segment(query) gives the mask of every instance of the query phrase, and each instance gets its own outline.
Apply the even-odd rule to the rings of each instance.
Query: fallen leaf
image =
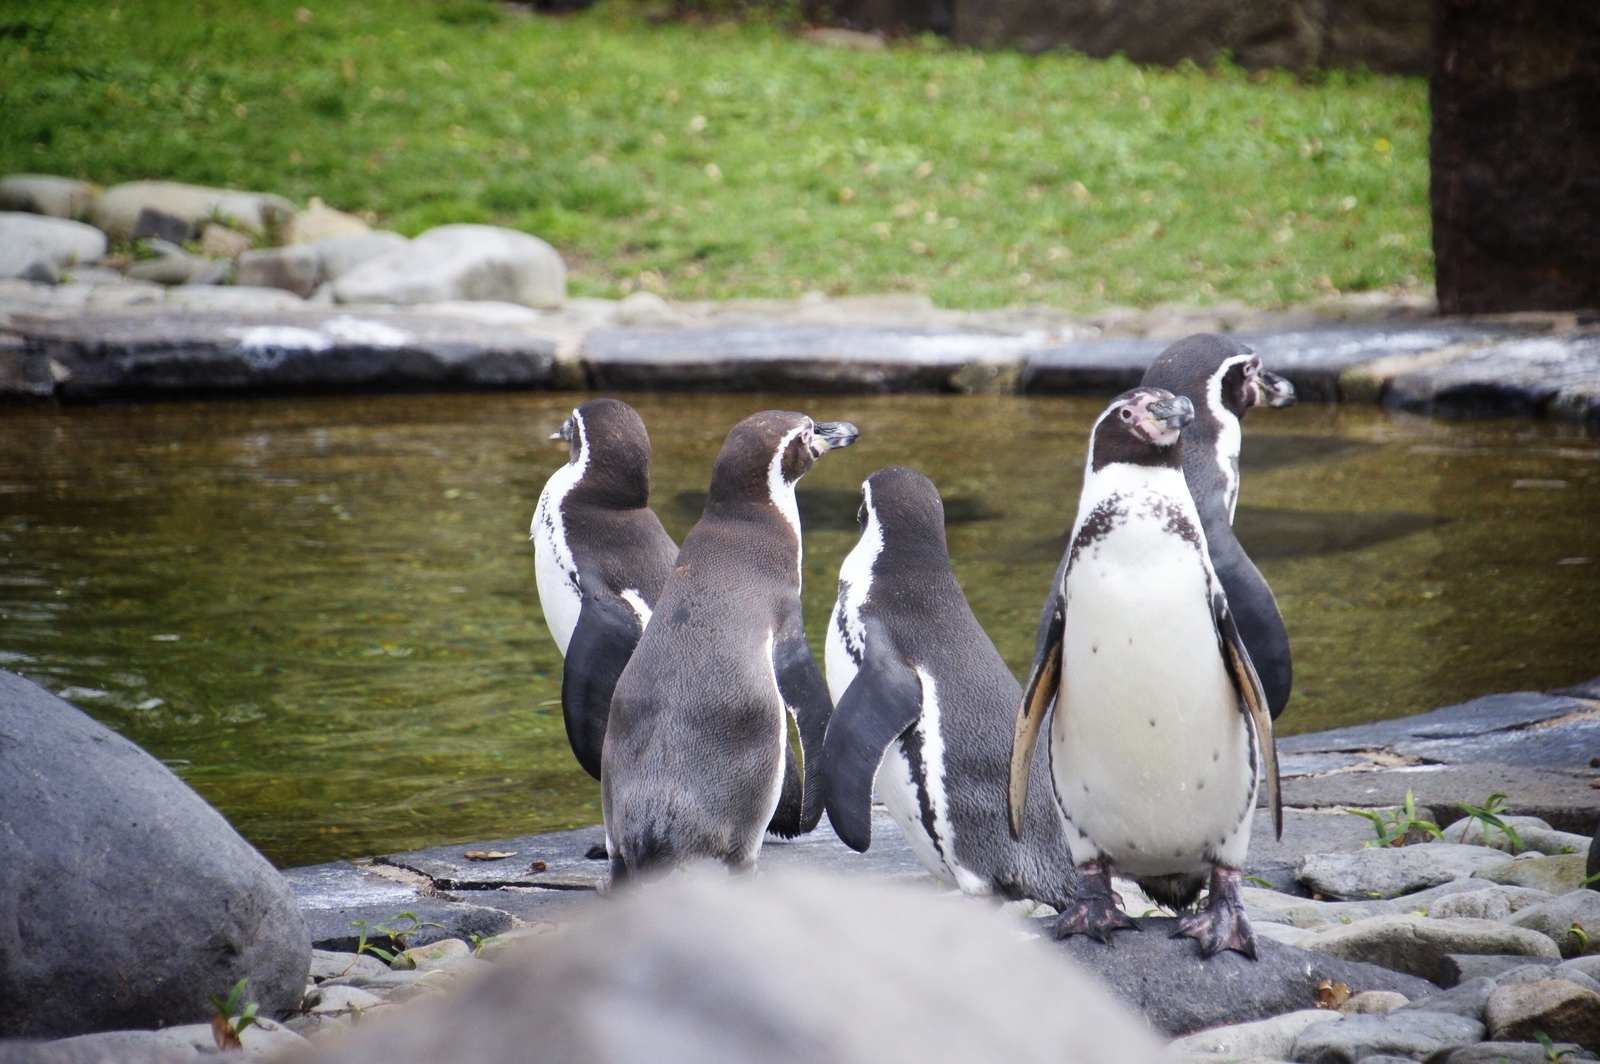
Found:
[[[529,864],[528,869],[529,872],[542,872],[548,869],[548,864],[543,860],[536,859]]]
[[[211,1025],[214,1040],[219,1050],[225,1051],[242,1049],[242,1043],[229,1018],[219,1012],[212,1014]]]
[[[1317,1002],[1317,1008],[1335,1010],[1341,1008],[1351,996],[1349,985],[1343,982],[1335,984],[1329,979],[1324,979],[1316,986]]]
[[[474,850],[465,852],[464,856],[467,860],[482,861],[498,860],[517,855],[517,851],[482,851]]]

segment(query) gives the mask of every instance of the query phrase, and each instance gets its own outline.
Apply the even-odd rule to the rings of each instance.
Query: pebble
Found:
[[[1364,961],[1430,979],[1438,976],[1442,957],[1450,953],[1524,954],[1534,957],[1559,957],[1554,942],[1538,932],[1489,921],[1464,919],[1436,919],[1413,915],[1378,916],[1325,932],[1303,944],[1305,949],[1349,960]]]
[[[1576,854],[1513,859],[1488,866],[1473,873],[1475,877],[1496,883],[1540,889],[1556,896],[1580,889],[1585,875],[1586,856],[1582,853]]]
[[[308,1001],[315,997],[308,1011],[321,1014],[335,1014],[348,1013],[388,1005],[387,1000],[367,990],[354,986],[327,986],[308,993]]]
[[[1436,901],[1428,908],[1428,915],[1437,918],[1460,917],[1503,921],[1520,910],[1550,899],[1554,896],[1544,891],[1512,886],[1497,886],[1450,895]]]
[[[1451,1013],[1481,1021],[1487,1000],[1497,986],[1493,978],[1479,977],[1464,982],[1450,989],[1409,1002],[1401,1010]]]
[[[1426,914],[1437,900],[1455,894],[1485,889],[1482,884],[1469,879],[1461,879],[1393,899],[1374,899],[1344,902],[1314,900],[1259,888],[1244,888],[1243,898],[1251,921],[1285,922],[1294,926],[1318,930],[1342,926],[1380,915]]]
[[[1302,859],[1298,873],[1299,880],[1314,893],[1340,900],[1360,900],[1372,898],[1393,898],[1468,877],[1479,869],[1503,862],[1504,854],[1489,847],[1437,843],[1422,845],[1374,848],[1344,854],[1311,854]]]
[[[460,939],[446,938],[427,945],[407,949],[398,954],[390,966],[394,971],[408,971],[425,972],[455,967],[473,959],[473,948]]]
[[[1359,1015],[1363,1014],[1384,1015],[1406,1006],[1410,1001],[1405,995],[1392,991],[1364,991],[1351,996],[1338,1011],[1346,1015]]]
[[[1496,986],[1506,986],[1557,979],[1565,980],[1586,989],[1600,993],[1600,983],[1577,970],[1562,970],[1560,966],[1532,965],[1523,965],[1495,977]]]
[[[371,976],[387,974],[390,970],[384,963],[369,955],[313,949],[310,977],[317,982],[349,976]]]
[[[1220,1027],[1194,1033],[1174,1040],[1171,1045],[1174,1050],[1188,1054],[1202,1053],[1227,1055],[1231,1059],[1242,1057],[1286,1058],[1298,1037],[1310,1025],[1340,1020],[1340,1014],[1330,1010],[1310,1009],[1297,1011],[1258,1021]]]
[[[1536,1042],[1510,1042],[1489,1041],[1452,1050],[1439,1064],[1549,1064],[1550,1058],[1542,1045]],[[1557,1043],[1552,1047],[1563,1063],[1596,1059],[1574,1043]]]
[[[1485,1008],[1485,1015],[1492,1037],[1497,1040],[1520,1041],[1531,1039],[1537,1031],[1557,1040],[1574,1042],[1588,1050],[1600,1049],[1600,995],[1561,978],[1499,987],[1490,996]]]
[[[1509,925],[1535,930],[1550,937],[1564,956],[1571,957],[1589,953],[1600,953],[1600,893],[1592,890],[1576,890],[1523,909],[1509,919]],[[1582,933],[1573,933],[1573,928],[1580,928]]]
[[[1424,1060],[1456,1046],[1472,1044],[1484,1038],[1484,1024],[1467,1017],[1448,1013],[1398,1011],[1384,1016],[1360,1015],[1346,1017],[1337,1023],[1312,1025],[1297,1038],[1290,1059],[1303,1064],[1350,1064],[1384,1054],[1391,1054],[1414,1060]]]
[[[1553,968],[1556,963],[1555,959],[1544,959],[1536,961],[1524,955],[1496,955],[1448,954],[1440,960],[1440,985],[1455,986],[1480,977],[1493,978],[1512,969],[1532,963],[1537,963]]]

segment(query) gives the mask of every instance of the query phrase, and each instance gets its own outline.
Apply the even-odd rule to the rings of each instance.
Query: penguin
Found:
[[[1208,554],[1203,525],[1184,478],[1181,430],[1195,419],[1193,402],[1161,389],[1140,387],[1115,398],[1094,424],[1078,513],[1052,600],[1049,628],[1034,661],[1015,721],[1008,803],[1014,837],[1020,836],[1034,750],[1045,717],[1049,716],[1049,774],[1079,875],[1078,897],[1055,924],[1056,937],[1085,933],[1106,942],[1115,929],[1134,929],[1110,883],[1114,864],[1162,902],[1182,910],[1192,904],[1209,872],[1211,892],[1204,910],[1181,915],[1175,935],[1196,938],[1205,957],[1229,948],[1255,958],[1255,943],[1238,889],[1260,783],[1265,783],[1276,831],[1281,838],[1282,814],[1272,723],[1265,697]]]
[[[1196,409],[1196,420],[1181,433],[1185,477],[1204,526],[1210,555],[1267,696],[1272,718],[1280,717],[1289,699],[1292,685],[1292,658],[1286,627],[1272,591],[1235,536],[1232,527],[1239,490],[1240,420],[1252,406],[1286,407],[1297,402],[1293,385],[1278,375],[1263,370],[1252,348],[1220,336],[1199,333],[1174,343],[1161,354],[1144,375],[1141,386],[1162,388],[1189,399]],[[1045,603],[1037,633],[1041,641],[1049,624],[1050,605]]]
[[[539,498],[529,534],[535,545],[537,587],[546,623],[563,657],[562,708],[568,740],[581,766],[598,780],[612,689],[645,629],[678,550],[649,504],[651,446],[644,423],[635,410],[621,401],[602,397],[577,407],[552,437],[570,444],[570,460],[550,477]]]
[[[841,567],[838,597],[825,642],[826,678],[836,706],[823,744],[824,804],[835,831],[846,844],[863,853],[871,843],[871,803],[874,786],[923,866],[937,879],[968,894],[1034,899],[1064,909],[1073,897],[1074,865],[1061,820],[1049,797],[1037,789],[1027,806],[1021,841],[1011,838],[1004,815],[1013,717],[1022,689],[974,616],[952,570],[945,534],[943,505],[934,483],[918,472],[898,467],[877,471],[862,485],[861,538]]]
[[[847,422],[816,423],[800,412],[766,411],[745,419],[732,429],[715,461],[704,514],[685,539],[648,626],[615,686],[602,757],[601,788],[613,884],[699,859],[715,859],[735,871],[753,870],[766,827],[788,837],[811,831],[822,816],[819,762],[832,702],[806,640],[800,601],[802,542],[794,485],[823,453],[853,444],[859,432]],[[788,742],[788,717],[797,722],[806,771],[796,770]]]
[[[1162,388],[1191,400],[1196,410],[1196,420],[1182,431],[1183,472],[1204,528],[1210,557],[1264,690],[1272,718],[1279,718],[1289,700],[1292,684],[1292,654],[1284,621],[1271,589],[1234,534],[1232,527],[1240,486],[1241,418],[1254,406],[1281,408],[1295,404],[1297,397],[1292,383],[1263,369],[1252,348],[1222,336],[1199,333],[1176,342],[1158,357],[1142,378],[1141,386]]]

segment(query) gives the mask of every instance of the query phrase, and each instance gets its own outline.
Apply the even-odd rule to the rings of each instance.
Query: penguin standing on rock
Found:
[[[832,701],[805,638],[800,599],[801,530],[794,485],[823,453],[853,443],[859,433],[846,422],[818,423],[800,413],[768,411],[747,418],[732,429],[715,463],[703,517],[688,534],[657,603],[653,617],[615,687],[602,761],[602,798],[614,885],[636,875],[710,857],[737,871],[753,869],[766,826],[791,837],[813,829],[822,813],[819,762]],[[795,767],[786,732],[791,714],[797,721],[805,763],[804,779]]]
[[[1141,386],[1161,388],[1190,399],[1196,410],[1196,420],[1182,431],[1184,476],[1200,516],[1212,562],[1264,690],[1272,718],[1280,717],[1291,694],[1292,656],[1285,624],[1271,589],[1234,534],[1232,526],[1240,487],[1241,419],[1252,406],[1287,407],[1297,400],[1292,383],[1263,369],[1252,348],[1218,335],[1197,334],[1174,343],[1155,360],[1142,379]]]
[[[1015,726],[1009,807],[1014,835],[1020,835],[1034,750],[1044,719],[1050,716],[1050,776],[1079,875],[1078,899],[1062,913],[1055,935],[1087,933],[1106,942],[1115,929],[1134,929],[1110,883],[1113,864],[1158,900],[1180,909],[1192,904],[1209,872],[1211,892],[1205,909],[1180,917],[1177,935],[1196,938],[1205,957],[1228,948],[1255,957],[1254,939],[1239,894],[1240,869],[1247,852],[1259,782],[1265,781],[1276,828],[1281,837],[1281,808],[1272,724],[1260,684],[1209,558],[1203,526],[1184,478],[1180,433],[1195,418],[1192,402],[1161,389],[1140,387],[1117,397],[1094,424],[1078,513],[1050,609],[1050,622],[1026,684]]]
[[[538,502],[531,528],[536,554],[536,579],[545,620],[564,658],[562,705],[568,740],[581,766],[594,777],[600,777],[602,747],[614,685],[631,656],[669,574],[677,549],[649,504],[651,444],[642,420],[629,405],[613,399],[595,399],[577,408],[552,438],[570,443],[570,461],[549,478]]]
[[[1004,817],[1013,717],[1022,690],[973,614],[952,571],[944,529],[944,509],[935,485],[921,474],[901,467],[876,471],[863,485],[862,538],[842,565],[838,598],[826,636],[826,673],[836,707],[827,729],[823,753],[825,806],[836,832],[851,848],[865,852],[870,843],[873,784],[923,866],[938,879],[969,894],[1034,899],[1064,909],[1073,897],[1074,867],[1061,820],[1049,796],[1039,789],[1027,803],[1021,840],[1011,839]]]

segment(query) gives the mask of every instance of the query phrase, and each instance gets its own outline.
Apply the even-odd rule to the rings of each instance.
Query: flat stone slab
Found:
[[[1499,342],[1460,360],[1399,375],[1390,382],[1384,394],[1384,405],[1427,414],[1542,416],[1600,424],[1600,331]]]
[[[485,905],[464,903],[418,889],[422,880],[407,882],[383,877],[364,867],[344,862],[289,869],[283,873],[296,895],[311,932],[314,948],[342,952],[356,952],[361,934],[356,921],[365,921],[371,929],[384,924],[398,929],[411,926],[411,921],[398,919],[402,913],[412,912],[418,920],[443,926],[420,928],[416,934],[406,936],[407,945],[420,945],[446,937],[489,937],[515,926],[511,912]],[[367,941],[386,949],[390,947],[387,936],[372,930]]]

